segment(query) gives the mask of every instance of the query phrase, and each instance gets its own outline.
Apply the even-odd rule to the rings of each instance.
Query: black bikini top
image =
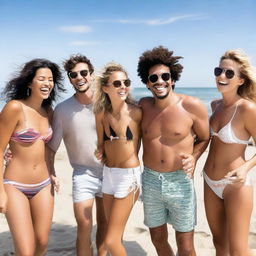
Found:
[[[111,126],[109,126],[110,130],[110,137],[107,136],[104,130],[104,141],[106,141],[111,140],[109,141],[115,140],[119,140],[120,138],[121,137],[117,136],[115,132]],[[124,139],[129,140],[133,140],[133,135],[129,127],[130,126],[127,126],[126,133],[126,138]]]

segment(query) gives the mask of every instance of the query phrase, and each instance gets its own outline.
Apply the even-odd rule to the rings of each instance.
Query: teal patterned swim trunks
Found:
[[[142,186],[144,209],[144,224],[150,228],[157,227],[167,223],[171,224],[176,231],[183,232],[193,231],[196,224],[196,197],[193,179],[187,178],[186,173],[182,170],[164,173],[155,171],[149,168],[145,167],[142,176]]]

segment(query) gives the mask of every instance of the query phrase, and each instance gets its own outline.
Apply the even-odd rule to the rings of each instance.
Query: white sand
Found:
[[[72,170],[69,164],[64,145],[62,143],[61,147],[56,156],[56,168],[58,176],[61,181],[61,193],[56,196],[53,222],[49,245],[48,256],[56,256],[75,255],[76,223],[73,214],[71,190]],[[143,223],[143,211],[142,202],[137,202],[135,205],[125,230],[124,241],[129,256],[141,256],[145,255],[152,256],[157,255],[151,242],[149,233],[147,228]],[[197,193],[198,215],[198,223],[195,230],[195,245],[198,256],[215,256],[212,242],[212,238],[209,229],[205,215],[203,200],[203,179],[200,175],[208,152],[205,152],[198,162],[195,177],[195,185]],[[4,215],[0,213],[0,256],[5,256],[12,255],[13,249],[11,236]],[[256,254],[256,197],[254,197],[254,207],[253,214],[251,219],[250,234],[249,242],[255,256]],[[170,241],[172,247],[176,250],[174,232],[170,225],[169,227]],[[247,156],[254,154],[254,147],[249,147],[247,151]],[[95,231],[95,222],[94,224],[94,233]],[[256,194],[255,189],[254,194]]]

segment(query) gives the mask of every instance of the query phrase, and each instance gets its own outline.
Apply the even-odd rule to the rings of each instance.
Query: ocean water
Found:
[[[221,94],[218,92],[217,88],[211,87],[176,87],[174,91],[177,93],[189,95],[195,97],[197,97],[202,100],[202,101],[207,107],[209,115],[211,112],[210,104],[212,100],[221,98]],[[145,87],[144,89],[143,87],[137,88],[133,88],[132,93],[133,97],[137,100],[138,100],[143,97],[150,96],[152,96],[152,93]]]
[[[211,101],[214,99],[220,98],[221,96],[217,89],[213,87],[175,87],[175,92],[192,96],[200,98],[207,107],[209,115],[211,113],[210,106]],[[147,89],[146,90],[146,85],[145,87],[141,87],[133,88],[131,93],[133,97],[137,100],[144,97],[151,96],[152,96],[151,92]],[[62,97],[61,101],[71,96],[73,94],[66,94]],[[2,109],[5,103],[2,100],[0,103],[0,110]]]

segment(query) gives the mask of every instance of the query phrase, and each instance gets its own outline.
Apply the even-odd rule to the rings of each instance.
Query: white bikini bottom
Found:
[[[209,178],[205,172],[204,170],[203,172],[203,176],[205,181],[211,189],[219,198],[223,199],[223,192],[227,184],[232,184],[232,181],[228,180],[230,179],[225,178],[218,180],[213,180]],[[244,185],[248,186],[252,186],[253,184],[252,170],[250,170],[247,174],[246,179],[244,183]]]

